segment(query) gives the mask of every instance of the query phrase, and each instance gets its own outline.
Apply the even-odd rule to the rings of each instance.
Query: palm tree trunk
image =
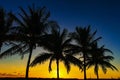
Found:
[[[56,60],[57,68],[57,79],[59,79],[59,59]]]
[[[96,76],[97,74],[97,80],[99,79],[98,70]]]
[[[84,66],[83,64],[84,68],[84,80],[86,80],[86,58],[85,53],[83,53],[84,61]]]
[[[28,79],[29,67],[32,54],[33,46],[30,46],[30,51],[27,64],[26,69],[26,77],[25,75],[26,80]]]
[[[86,80],[86,65],[84,63],[84,80]]]

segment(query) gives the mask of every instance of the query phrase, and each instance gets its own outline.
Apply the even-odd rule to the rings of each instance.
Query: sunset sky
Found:
[[[111,63],[114,65],[118,68],[119,72],[108,69],[106,74],[104,74],[100,69],[99,73],[99,77],[102,78],[120,78],[120,0],[0,0],[0,6],[2,6],[8,13],[8,11],[12,11],[17,15],[18,12],[20,12],[18,7],[20,6],[24,8],[26,11],[28,5],[32,5],[33,3],[38,7],[46,6],[48,10],[49,10],[51,14],[50,19],[52,20],[56,20],[61,27],[63,30],[63,28],[67,28],[70,31],[74,31],[75,27],[78,26],[84,26],[91,25],[92,31],[97,30],[97,36],[101,36],[103,37],[100,41],[100,45],[104,45],[105,43],[105,47],[106,47],[113,51],[114,54],[113,55],[115,58],[113,62]],[[29,54],[25,55],[24,59],[22,61],[19,55],[17,55],[3,59],[0,60],[0,77],[24,77],[25,75],[25,71],[28,55]],[[56,77],[56,65],[54,62],[52,66],[53,68],[53,70],[50,74],[48,71],[48,62],[50,61],[48,61],[43,64],[30,68],[29,76],[32,77],[36,77],[51,78]],[[65,78],[83,78],[83,71],[82,73],[80,69],[75,66],[71,65],[71,70],[69,74],[67,74],[66,70],[63,64],[61,62],[60,65],[60,77]],[[96,77],[94,74],[93,68],[92,68],[88,70],[87,71],[87,78],[92,78]],[[32,59],[31,62],[38,54],[39,53],[44,51],[43,49],[37,48],[33,53]],[[3,46],[2,50],[4,48]]]

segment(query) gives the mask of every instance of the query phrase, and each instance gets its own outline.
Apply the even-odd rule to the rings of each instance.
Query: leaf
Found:
[[[45,53],[41,53],[43,54],[40,54],[34,59],[30,65],[32,67],[39,63],[40,64],[44,62],[50,58],[53,54]]]

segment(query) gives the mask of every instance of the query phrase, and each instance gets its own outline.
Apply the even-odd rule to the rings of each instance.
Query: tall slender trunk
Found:
[[[99,75],[98,70],[96,76],[97,74],[97,80],[99,79]]]
[[[28,58],[28,60],[26,68],[26,75],[25,76],[26,80],[28,79],[29,71],[29,67],[32,54],[33,48],[33,46],[30,46],[30,52]]]
[[[57,79],[59,79],[59,59],[56,60],[57,68]]]
[[[84,80],[86,80],[86,53],[84,51],[83,55],[84,59]]]

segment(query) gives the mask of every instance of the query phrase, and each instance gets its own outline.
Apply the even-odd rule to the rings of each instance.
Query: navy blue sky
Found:
[[[115,58],[116,62],[120,64],[118,60],[120,60],[120,24],[120,0],[0,0],[0,6],[4,7],[6,10],[7,11],[13,11],[16,15],[19,11],[18,7],[21,6],[26,9],[28,5],[32,5],[33,3],[37,6],[46,6],[49,11],[51,12],[51,16],[50,19],[55,20],[57,21],[62,28],[66,28],[70,31],[74,31],[74,28],[77,26],[84,26],[91,25],[93,30],[97,30],[98,31],[97,36],[102,36],[103,38],[100,42],[103,44],[105,44],[107,48],[111,49],[114,53]]]

